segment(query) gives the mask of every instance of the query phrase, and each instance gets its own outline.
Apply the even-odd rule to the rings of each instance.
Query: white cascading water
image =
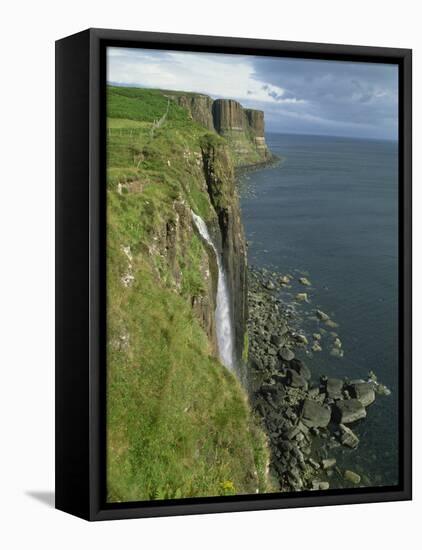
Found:
[[[201,236],[214,250],[216,257],[218,269],[218,281],[216,303],[216,323],[217,341],[220,360],[227,368],[232,370],[234,365],[233,352],[233,332],[230,308],[230,301],[226,277],[219,254],[211,238],[204,220],[199,216],[192,212],[192,216],[195,224]]]

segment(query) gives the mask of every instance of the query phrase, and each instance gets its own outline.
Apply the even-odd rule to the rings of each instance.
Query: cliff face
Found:
[[[213,101],[209,96],[198,94],[193,95],[185,95],[173,96],[179,105],[187,110],[192,119],[211,131],[214,131],[214,123],[212,113],[212,107]]]
[[[244,131],[246,121],[244,109],[242,107],[237,101],[229,99],[219,99],[214,101],[212,106],[215,129],[221,135],[228,131]]]
[[[236,192],[234,168],[227,146],[214,139],[204,138],[201,143],[204,173],[211,202],[217,214],[220,233],[223,258],[228,280],[231,299],[231,308],[234,326],[236,361],[240,369],[242,362],[242,356],[246,331],[247,315],[247,274],[246,243],[240,213],[239,199]]]
[[[230,99],[218,99],[214,101],[208,96],[200,94],[181,94],[170,97],[187,110],[192,119],[211,131],[215,131],[226,139],[233,155],[234,161],[236,166],[259,164],[269,161],[272,156],[266,144],[265,137],[265,131],[264,112],[259,110],[246,109],[237,101]]]

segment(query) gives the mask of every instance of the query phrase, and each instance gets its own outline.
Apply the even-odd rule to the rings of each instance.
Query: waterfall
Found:
[[[220,256],[211,238],[204,220],[199,216],[192,212],[192,216],[195,224],[202,238],[211,246],[215,253],[218,267],[218,280],[216,304],[216,323],[217,341],[220,360],[228,369],[233,369],[234,365],[233,350],[233,331],[230,307],[230,300],[226,276]]]

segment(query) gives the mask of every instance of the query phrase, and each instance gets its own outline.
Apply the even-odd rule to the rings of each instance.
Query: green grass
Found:
[[[151,136],[150,129],[154,120],[161,117],[167,106],[167,99],[158,91],[112,87],[108,98],[107,179],[107,474],[108,498],[109,502],[237,494],[269,490],[266,473],[268,453],[264,435],[252,415],[245,392],[238,381],[213,355],[212,345],[192,308],[193,301],[209,292],[203,273],[211,268],[207,250],[191,226],[190,207],[209,222],[215,221],[216,215],[208,196],[200,159],[204,145],[224,148],[224,140],[189,120],[187,113],[175,104],[171,105],[167,122]],[[134,278],[126,287],[121,279],[129,274]]]

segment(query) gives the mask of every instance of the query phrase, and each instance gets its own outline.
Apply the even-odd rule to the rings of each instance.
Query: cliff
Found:
[[[208,191],[214,209],[217,214],[221,240],[221,245],[224,263],[228,277],[235,336],[235,352],[239,370],[242,363],[242,356],[247,328],[247,276],[246,243],[240,215],[239,201],[236,192],[234,166],[227,145],[209,136],[205,136],[201,141],[201,148],[204,173]]]
[[[265,163],[272,159],[272,155],[265,142],[265,131],[264,112],[259,110],[246,109],[237,101],[230,99],[221,99],[213,100],[208,96],[200,94],[186,94],[182,92],[166,92],[167,97],[171,98],[186,110],[191,118],[196,122],[211,131],[215,130],[220,135],[225,138],[230,149],[235,166],[244,166]]]
[[[246,329],[246,248],[235,185],[233,150],[229,142],[215,132],[210,98],[167,92],[109,87],[107,97],[108,124],[107,137],[107,292],[107,395],[108,501],[203,496],[261,492],[268,489],[267,473],[268,453],[265,435],[255,422],[246,394],[237,377],[218,361],[215,312],[218,275],[215,252],[201,239],[192,222],[192,210],[205,221],[222,255],[231,295],[237,359],[240,364]],[[154,121],[162,119],[165,112],[165,121],[158,128]]]

